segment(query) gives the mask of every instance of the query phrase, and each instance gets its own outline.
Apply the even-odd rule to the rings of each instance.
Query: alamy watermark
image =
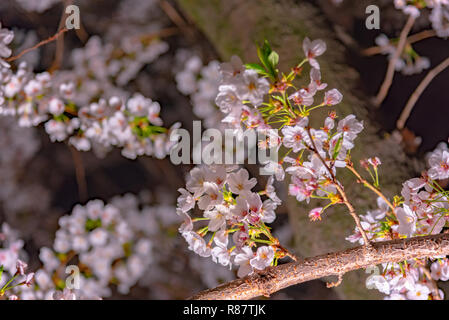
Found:
[[[74,265],[70,265],[66,267],[65,272],[68,275],[65,281],[65,287],[72,290],[75,289],[80,289],[80,271],[78,266]]]
[[[380,10],[378,6],[374,5],[370,5],[366,8],[365,13],[370,15],[365,19],[365,25],[368,30],[376,29],[376,30],[380,29]]]
[[[65,12],[68,16],[65,21],[65,25],[67,30],[76,29],[80,30],[80,10],[78,6],[74,5],[70,5],[66,7]]]

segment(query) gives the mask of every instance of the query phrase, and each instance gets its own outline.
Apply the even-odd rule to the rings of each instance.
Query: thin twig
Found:
[[[392,204],[380,190],[379,190],[365,179],[364,180],[361,176],[355,169],[351,163],[349,163],[345,166],[357,177],[359,183],[363,184],[375,193],[384,200],[391,209],[393,213],[394,215],[395,213],[395,208]]]
[[[425,30],[421,32],[419,32],[408,37],[406,43],[408,44],[412,44],[428,38],[432,37],[436,35],[436,31],[432,29],[428,30]],[[361,51],[361,54],[365,56],[370,56],[380,54],[382,53],[382,47],[380,46],[374,46],[365,49]]]
[[[88,41],[89,37],[89,35],[81,21],[80,22],[80,26],[79,30],[77,27],[75,30],[75,32],[79,40],[84,44]]]
[[[178,12],[168,1],[164,0],[159,0],[159,4],[161,8],[172,22],[183,32],[189,37],[193,37],[193,33],[191,27],[190,29],[189,25],[182,16]]]
[[[420,259],[449,254],[449,234],[442,234],[372,243],[375,250],[367,252],[365,246],[360,246],[342,251],[316,256],[299,261],[268,268],[264,271],[253,274],[244,278],[232,281],[212,289],[201,292],[191,298],[202,300],[227,299],[249,299],[261,296],[267,296],[284,288],[297,284],[333,275],[339,276],[351,271],[385,263],[397,263],[413,259]]]
[[[355,221],[356,225],[360,232],[364,240],[365,247],[366,246],[371,246],[371,243],[366,233],[361,224],[361,223],[360,219],[351,203],[349,201],[345,192],[339,183],[337,182],[335,186],[342,197],[342,200],[348,209],[351,215]]]
[[[436,31],[433,29],[428,29],[430,30],[425,30],[421,32],[414,34],[409,37],[408,36],[407,42],[410,44],[416,43],[417,42],[428,38],[433,37],[436,35]]]
[[[32,47],[25,49],[17,55],[4,60],[7,62],[11,62],[16,60],[23,56],[25,54],[42,46],[56,40],[56,39],[64,33],[68,31],[68,29],[64,28],[60,30],[56,33],[56,34],[47,39],[40,42]]]
[[[277,244],[277,247],[281,249],[285,255],[294,261],[298,261],[298,259],[295,255],[291,253],[285,248],[279,244]]]
[[[56,277],[57,275],[60,279],[62,277],[64,270],[64,269],[69,262],[76,256],[76,252],[71,250],[72,251],[69,251],[60,263],[60,264],[56,270],[55,275]]]
[[[64,36],[62,35],[56,42],[56,48],[54,61],[49,69],[49,72],[52,73],[60,68],[62,62],[64,51]],[[66,7],[70,6],[73,2],[73,0],[64,0],[64,4],[58,28],[59,29],[63,27],[67,19],[68,15],[65,10]]]
[[[379,107],[384,100],[387,95],[392,83],[395,71],[396,62],[402,53],[404,49],[405,45],[407,41],[407,37],[415,21],[415,17],[410,15],[402,31],[401,32],[399,42],[395,52],[393,56],[390,60],[388,66],[386,75],[384,81],[381,86],[379,92],[374,101],[374,106]]]
[[[87,184],[85,176],[85,170],[79,151],[74,148],[75,147],[68,145],[70,146],[68,146],[71,152],[74,164],[77,183],[80,202],[84,202],[87,201],[88,197]]]
[[[444,61],[434,68],[428,72],[428,73],[410,97],[399,118],[397,122],[397,127],[400,131],[405,127],[405,123],[410,115],[413,108],[421,95],[434,78],[449,66],[449,57],[444,60]]]

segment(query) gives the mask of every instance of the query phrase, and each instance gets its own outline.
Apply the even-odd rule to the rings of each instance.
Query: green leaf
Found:
[[[259,47],[257,48],[257,52],[260,62],[262,63],[266,70],[268,70],[268,56],[264,50],[263,48]]]
[[[271,64],[273,68],[274,69],[277,65],[279,61],[279,55],[274,51],[273,51],[269,54],[268,59],[268,60]]]
[[[245,64],[245,66],[247,69],[251,69],[256,71],[260,74],[263,75],[268,76],[270,75],[266,72],[265,68],[258,64],[254,63],[247,63],[249,64]]]
[[[273,56],[273,52],[267,40],[265,40],[263,46],[257,48],[257,52],[258,56],[268,75],[272,80],[276,80],[277,78],[277,72],[275,67],[272,62],[273,60],[273,62],[279,59],[279,58],[276,52]],[[272,55],[272,61],[268,58]]]
[[[272,96],[272,98],[277,100],[283,103],[284,104],[286,104],[286,102],[282,96]]]
[[[262,46],[257,48],[259,58],[261,61],[263,63],[267,61],[268,57],[272,51],[272,50],[267,40],[265,40]]]
[[[58,279],[55,284],[56,288],[56,289],[61,291],[64,290],[65,286],[65,281],[61,280],[63,279]]]
[[[167,131],[167,129],[163,127],[150,125],[149,127],[151,131],[151,133],[155,133],[157,134],[162,133],[166,133]]]
[[[342,135],[337,142],[336,146],[334,150],[332,159],[335,160],[337,157],[340,151],[342,144],[343,139],[343,135]]]
[[[125,257],[130,257],[132,253],[132,244],[129,242],[127,242],[122,245],[124,253],[125,253]]]
[[[262,49],[264,52],[266,57],[270,56],[269,55],[272,51],[271,47],[268,41],[266,40],[264,40],[264,43]]]
[[[0,267],[0,279],[1,281],[2,277],[4,267],[2,264]]]
[[[94,219],[96,220],[91,219],[87,219],[86,223],[85,224],[85,229],[88,233],[89,232],[97,228],[101,227],[102,223],[101,224],[101,219]]]

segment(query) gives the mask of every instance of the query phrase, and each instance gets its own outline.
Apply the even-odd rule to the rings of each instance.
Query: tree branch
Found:
[[[432,29],[428,30],[425,30],[421,32],[412,35],[408,37],[406,43],[410,44],[410,45],[419,41],[432,37],[436,35],[436,31]],[[382,47],[380,46],[375,46],[368,48],[361,51],[361,54],[365,56],[370,56],[380,54],[382,53]]]
[[[386,97],[392,83],[395,71],[396,63],[403,51],[406,44],[408,34],[412,28],[415,21],[415,18],[411,15],[410,15],[400,35],[399,43],[393,56],[390,60],[388,65],[387,72],[385,78],[377,95],[374,101],[374,105],[379,108]]]
[[[434,68],[428,72],[428,73],[413,93],[410,97],[399,118],[397,122],[397,128],[400,130],[404,129],[406,122],[410,115],[413,108],[420,97],[425,90],[435,77],[439,75],[444,70],[449,67],[449,57],[442,62]]]
[[[339,182],[333,172],[329,167],[326,162],[321,156],[314,142],[314,139],[310,131],[310,128],[307,128],[307,132],[311,141],[313,147],[314,148],[310,150],[317,156],[324,166],[332,178],[332,182],[338,191],[341,197],[342,202],[348,209],[350,214],[353,218],[359,231],[364,239],[364,243],[367,248],[371,248],[371,243],[366,233],[361,224],[360,219],[351,203],[350,203],[342,185],[341,186]]]
[[[72,146],[68,145],[69,149],[70,149],[75,169],[75,173],[78,189],[79,201],[84,202],[88,200],[88,191],[86,178],[85,174],[85,170],[81,156],[78,150]]]
[[[386,197],[382,192],[370,183],[365,179],[362,178],[360,174],[356,171],[353,165],[354,164],[349,163],[345,166],[357,177],[359,183],[361,183],[372,191],[377,195],[382,198],[385,203],[391,208],[393,216],[394,214],[395,216],[395,208],[393,205]]]
[[[267,296],[282,289],[293,285],[328,276],[336,275],[340,278],[347,272],[384,263],[396,263],[413,259],[419,259],[449,254],[449,233],[435,235],[372,243],[374,250],[367,251],[364,245],[342,251],[322,255],[299,261],[268,268],[262,272],[256,273],[241,279],[235,280],[212,289],[206,290],[190,298],[196,300],[233,299],[242,300],[254,298],[262,295]]]
[[[23,56],[25,54],[40,47],[41,46],[51,42],[55,40],[64,33],[68,31],[68,29],[64,28],[60,30],[56,33],[56,34],[47,39],[40,42],[32,47],[26,49],[19,53],[18,55],[5,59],[6,62],[11,62],[16,60]]]

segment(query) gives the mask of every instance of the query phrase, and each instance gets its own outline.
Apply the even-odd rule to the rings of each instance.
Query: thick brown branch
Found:
[[[396,263],[413,259],[419,259],[449,254],[449,233],[430,236],[395,240],[373,243],[374,250],[367,251],[364,245],[342,251],[309,258],[299,261],[268,268],[263,272],[254,274],[199,293],[191,298],[200,300],[229,299],[251,299],[262,295],[267,296],[282,289],[293,285],[328,276],[335,275],[340,277],[347,272],[384,263]]]

